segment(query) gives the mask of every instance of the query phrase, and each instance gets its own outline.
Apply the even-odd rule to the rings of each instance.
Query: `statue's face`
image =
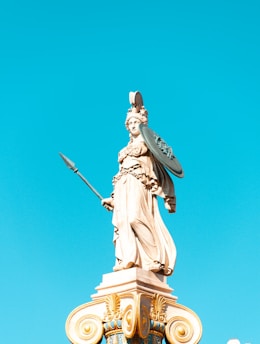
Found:
[[[137,136],[140,134],[139,125],[141,122],[140,120],[134,117],[131,117],[128,121],[128,129],[132,136],[136,137]]]

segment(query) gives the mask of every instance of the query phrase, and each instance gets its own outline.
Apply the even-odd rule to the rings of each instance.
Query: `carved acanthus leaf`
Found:
[[[120,299],[118,295],[117,294],[114,294],[107,296],[105,300],[106,306],[105,321],[109,321],[122,319],[122,315],[120,309]]]
[[[151,310],[150,315],[152,320],[163,322],[165,322],[166,316],[165,309],[166,311],[166,302],[164,297],[158,294],[155,294],[153,297],[151,304]]]

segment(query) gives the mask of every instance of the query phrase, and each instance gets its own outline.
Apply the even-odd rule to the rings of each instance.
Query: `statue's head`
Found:
[[[147,124],[148,122],[148,113],[143,104],[142,96],[140,92],[138,91],[134,92],[130,92],[129,95],[129,100],[131,105],[132,105],[130,109],[128,110],[126,119],[125,124],[128,131],[128,123],[131,118],[136,118],[141,122],[139,123]]]

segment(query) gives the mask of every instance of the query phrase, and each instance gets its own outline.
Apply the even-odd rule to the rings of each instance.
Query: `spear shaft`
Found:
[[[70,169],[82,179],[82,180],[91,190],[100,200],[103,200],[103,198],[99,193],[89,182],[79,171],[77,167],[76,167],[74,162],[71,161],[71,160],[61,153],[59,153],[59,154],[66,165],[69,169]]]

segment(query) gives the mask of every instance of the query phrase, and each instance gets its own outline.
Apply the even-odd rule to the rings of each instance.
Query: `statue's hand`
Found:
[[[113,211],[114,207],[114,202],[112,197],[108,197],[110,198],[106,198],[102,199],[101,204],[109,211]]]
[[[176,198],[174,197],[166,197],[164,200],[165,207],[168,211],[170,213],[175,213],[176,211]]]

